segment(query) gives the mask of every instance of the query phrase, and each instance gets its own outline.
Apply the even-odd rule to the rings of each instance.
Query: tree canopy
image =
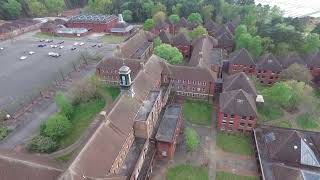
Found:
[[[181,63],[183,59],[183,55],[182,54],[176,47],[172,47],[171,45],[167,44],[161,44],[155,48],[154,53],[160,57],[166,60],[171,64],[179,64]]]
[[[48,11],[44,4],[36,0],[28,0],[26,1],[29,9],[32,16],[38,17],[43,16],[48,13]]]
[[[280,76],[282,79],[291,80],[291,79],[308,83],[312,80],[312,76],[308,68],[305,67],[305,66],[294,63],[295,64],[290,65],[288,68],[283,70],[280,74]]]
[[[191,13],[188,17],[188,21],[191,22],[195,22],[201,24],[203,23],[202,16],[198,13]]]
[[[44,133],[46,136],[50,137],[55,140],[57,140],[61,138],[67,134],[70,131],[71,127],[71,122],[63,115],[57,113],[57,114],[50,116],[47,121],[45,126]]]
[[[159,11],[153,15],[153,19],[157,22],[158,21],[164,21],[166,19],[166,15],[163,11]]]
[[[152,19],[147,19],[144,23],[144,30],[147,31],[151,30],[155,25],[155,21]]]
[[[180,17],[176,14],[172,14],[169,16],[169,19],[172,23],[176,23],[180,21]]]
[[[208,33],[206,29],[202,26],[201,25],[191,31],[189,34],[192,39],[195,39],[202,35],[207,35]]]
[[[113,10],[113,7],[112,0],[89,0],[88,3],[88,10],[93,13],[102,14],[111,14]]]
[[[133,19],[132,15],[133,15],[132,11],[128,10],[124,10],[122,13],[124,21],[129,22],[131,22]]]
[[[254,57],[256,57],[260,56],[263,50],[262,44],[262,40],[260,36],[252,36],[247,30],[247,26],[245,25],[241,25],[236,28],[235,36],[236,42],[236,49],[240,49],[244,48],[248,50]]]
[[[59,13],[63,11],[65,7],[65,3],[64,0],[45,0],[44,3],[47,8],[47,10],[51,13]]]
[[[15,19],[19,17],[21,13],[22,7],[20,3],[18,1],[14,0],[8,0],[8,2],[4,3],[3,7],[5,12],[8,14],[10,19]]]

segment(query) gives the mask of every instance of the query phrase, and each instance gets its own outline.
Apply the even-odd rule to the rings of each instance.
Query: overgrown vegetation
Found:
[[[296,120],[297,122],[298,127],[304,130],[315,130],[319,128],[319,125],[315,118],[316,117],[313,117],[308,114],[306,114],[298,116]]]
[[[171,64],[178,64],[182,63],[183,57],[182,53],[175,47],[172,46],[168,44],[162,44],[154,48],[154,53],[160,57],[166,60]]]
[[[0,141],[4,139],[11,131],[11,130],[6,127],[3,126],[2,128],[0,125]]]
[[[232,134],[222,133],[222,132],[217,134],[217,146],[221,149],[227,152],[240,154],[242,155],[246,155],[250,156],[254,154],[253,145],[252,146],[253,143],[251,138],[249,135],[239,134]]]
[[[64,148],[72,144],[78,140],[81,135],[89,126],[96,114],[105,106],[106,102],[104,96],[111,96],[112,101],[116,99],[120,92],[118,88],[114,87],[107,86],[103,84],[94,77],[83,80],[76,84],[76,85],[72,91],[74,97],[71,102],[64,97],[63,93],[59,92],[56,95],[54,99],[59,109],[59,111],[48,118],[48,120],[40,126],[40,133],[38,137],[33,138],[29,145],[28,144],[28,149],[31,151],[43,153],[50,153],[60,148]]]
[[[210,126],[212,121],[212,114],[213,108],[212,104],[208,103],[208,102],[193,100],[186,100],[183,105],[183,118],[188,121],[195,124],[204,125]]]
[[[209,178],[208,169],[205,167],[201,167],[189,165],[179,165],[169,168],[166,174],[166,179],[169,180],[208,180]]]
[[[288,128],[292,128],[292,124],[287,120],[279,120],[272,122],[271,125],[278,127]]]
[[[220,171],[219,170],[216,174],[216,179],[219,180],[259,180],[259,177],[247,176],[243,176],[231,173]]]
[[[259,115],[258,120],[264,122],[273,120],[281,118],[284,114],[282,109],[280,108],[275,107],[273,104],[269,103],[266,102],[266,103],[257,107],[257,108]]]
[[[188,148],[188,151],[193,151],[197,149],[198,149],[199,145],[200,145],[199,140],[199,136],[195,129],[188,127],[186,129],[185,127],[184,134],[187,150]]]

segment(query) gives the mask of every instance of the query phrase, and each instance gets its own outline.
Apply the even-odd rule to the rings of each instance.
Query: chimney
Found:
[[[124,22],[122,14],[119,14],[118,17],[118,22],[120,23],[124,23],[125,21]]]

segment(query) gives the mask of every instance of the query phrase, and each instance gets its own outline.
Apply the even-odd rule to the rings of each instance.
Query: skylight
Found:
[[[320,167],[320,164],[313,151],[306,143],[306,142],[302,140],[304,139],[301,139],[301,161],[300,159],[301,164],[313,166]]]

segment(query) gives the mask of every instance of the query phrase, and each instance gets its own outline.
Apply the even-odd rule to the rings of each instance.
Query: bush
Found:
[[[68,119],[70,119],[73,111],[73,108],[70,102],[67,100],[66,99],[63,93],[61,92],[57,92],[55,96],[55,98],[54,98],[56,103],[59,108],[60,112],[65,115]]]
[[[10,130],[8,128],[4,127],[0,127],[0,140],[3,140],[10,132]]]
[[[52,138],[39,135],[39,136],[34,137],[31,141],[30,144],[28,144],[27,148],[29,151],[43,153],[50,153],[58,149],[58,145]]]
[[[186,128],[184,132],[184,134],[186,142],[187,149],[190,151],[193,151],[197,149],[199,145],[199,137],[196,131],[192,128]]]
[[[69,132],[71,128],[71,124],[69,120],[64,115],[57,113],[48,118],[48,119],[45,126],[44,133],[46,136],[50,137],[55,140],[58,140],[64,136]]]
[[[94,77],[92,77],[92,78],[79,81],[75,86],[72,91],[74,95],[73,104],[75,106],[81,103],[86,103],[93,99],[101,97],[97,91],[97,87],[100,86],[97,79]]]

